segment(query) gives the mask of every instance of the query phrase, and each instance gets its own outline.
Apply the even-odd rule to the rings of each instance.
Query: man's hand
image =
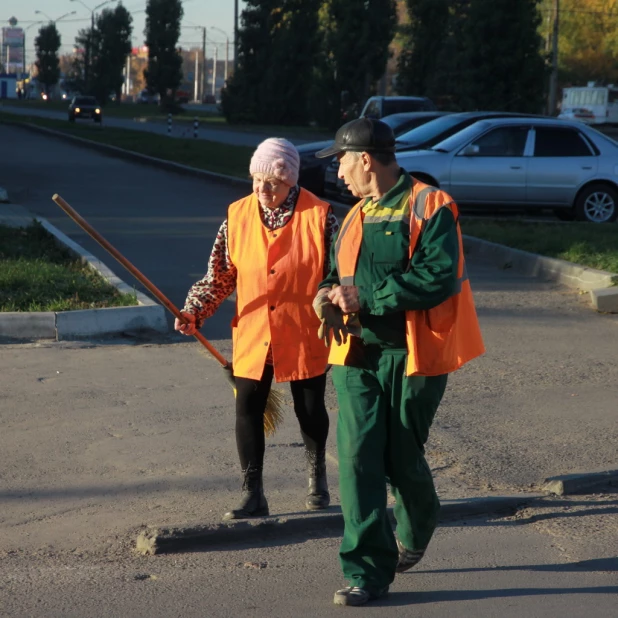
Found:
[[[347,341],[348,331],[343,319],[343,314],[339,308],[331,303],[328,297],[329,288],[321,288],[316,296],[312,304],[317,316],[321,320],[321,324],[318,330],[318,337],[324,340],[325,345],[328,347],[330,343],[330,332],[332,329],[333,337],[339,346]]]
[[[339,307],[344,314],[348,314],[360,311],[358,286],[340,285],[328,292],[328,297],[331,303]]]
[[[190,336],[195,334],[197,330],[196,325],[196,318],[193,314],[186,312],[181,312],[181,314],[185,320],[185,323],[181,322],[178,318],[175,319],[174,328],[178,331],[185,335]]]

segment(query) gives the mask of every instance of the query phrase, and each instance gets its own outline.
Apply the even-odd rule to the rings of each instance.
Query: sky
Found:
[[[18,20],[18,27],[27,28],[31,23],[41,20],[55,20],[67,13],[76,11],[76,15],[70,15],[56,23],[61,36],[62,46],[59,53],[71,53],[78,30],[90,25],[90,11],[77,1],[65,0],[0,0],[0,18],[2,27],[9,26],[8,21],[12,16]],[[185,27],[190,25],[207,26],[207,57],[213,53],[213,44],[218,43],[219,58],[224,57],[226,36],[219,29],[226,33],[230,42],[230,59],[233,54],[233,34],[234,0],[183,0],[184,14],[180,42],[183,47],[201,46],[201,30]],[[133,14],[133,46],[137,47],[143,44],[146,0],[122,0],[122,4]],[[26,50],[28,62],[34,58],[34,41],[39,25],[34,25],[26,32]],[[93,9],[104,0],[83,0],[83,4]],[[113,0],[101,8],[113,8],[119,0]],[[244,9],[244,0],[239,0],[239,14]],[[42,11],[47,15],[35,14],[36,10]]]

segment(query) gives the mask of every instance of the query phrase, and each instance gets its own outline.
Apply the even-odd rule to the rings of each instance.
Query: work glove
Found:
[[[324,341],[326,347],[330,346],[330,333],[331,329],[334,338],[338,345],[347,342],[348,330],[344,322],[343,314],[340,308],[332,304],[328,298],[328,288],[322,288],[317,294],[312,304],[315,312],[321,322],[318,332],[318,337]]]

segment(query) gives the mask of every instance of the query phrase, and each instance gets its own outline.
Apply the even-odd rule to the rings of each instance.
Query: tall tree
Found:
[[[49,94],[50,89],[59,81],[60,73],[58,51],[61,44],[61,39],[54,21],[40,28],[39,33],[35,40],[36,55],[37,79],[44,87],[45,93]]]
[[[308,93],[311,89],[316,58],[319,51],[318,40],[318,10],[322,0],[247,0],[246,7],[242,13],[237,66],[233,76],[223,93],[222,102],[224,112],[229,121],[287,124],[303,124],[309,120],[309,100]]]
[[[403,29],[404,45],[398,64],[397,91],[401,94],[426,96],[430,91],[438,65],[440,54],[445,42],[449,24],[451,0],[407,0],[407,5],[410,22],[408,26]]]
[[[353,107],[362,105],[366,98],[375,91],[375,84],[384,74],[389,54],[389,45],[393,39],[396,27],[396,0],[324,0],[321,12],[321,20],[324,55],[322,61],[322,85],[317,91],[324,99],[323,104],[330,120],[329,124],[337,123],[341,106]]]
[[[176,91],[182,80],[182,58],[177,48],[180,35],[180,26],[182,17],[184,13],[181,0],[148,0],[146,7],[145,43],[148,47],[148,67],[145,72],[148,90],[160,94],[162,105],[173,102]]]
[[[470,0],[468,15],[462,28],[461,81],[461,98],[464,109],[491,109],[538,113],[542,110],[545,91],[546,71],[543,42],[539,34],[540,16],[538,9],[538,0]]]
[[[113,9],[105,9],[97,16],[92,41],[91,55],[92,59],[91,75],[92,79],[90,90],[97,98],[101,104],[105,104],[110,94],[114,93],[119,102],[123,81],[123,71],[127,56],[131,51],[132,17],[123,5],[119,4]]]

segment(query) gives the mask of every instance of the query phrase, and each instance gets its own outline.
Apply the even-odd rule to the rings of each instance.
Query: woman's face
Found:
[[[272,209],[278,208],[284,202],[288,195],[291,187],[279,180],[261,173],[256,173],[252,175],[253,183],[253,190],[262,206]]]

